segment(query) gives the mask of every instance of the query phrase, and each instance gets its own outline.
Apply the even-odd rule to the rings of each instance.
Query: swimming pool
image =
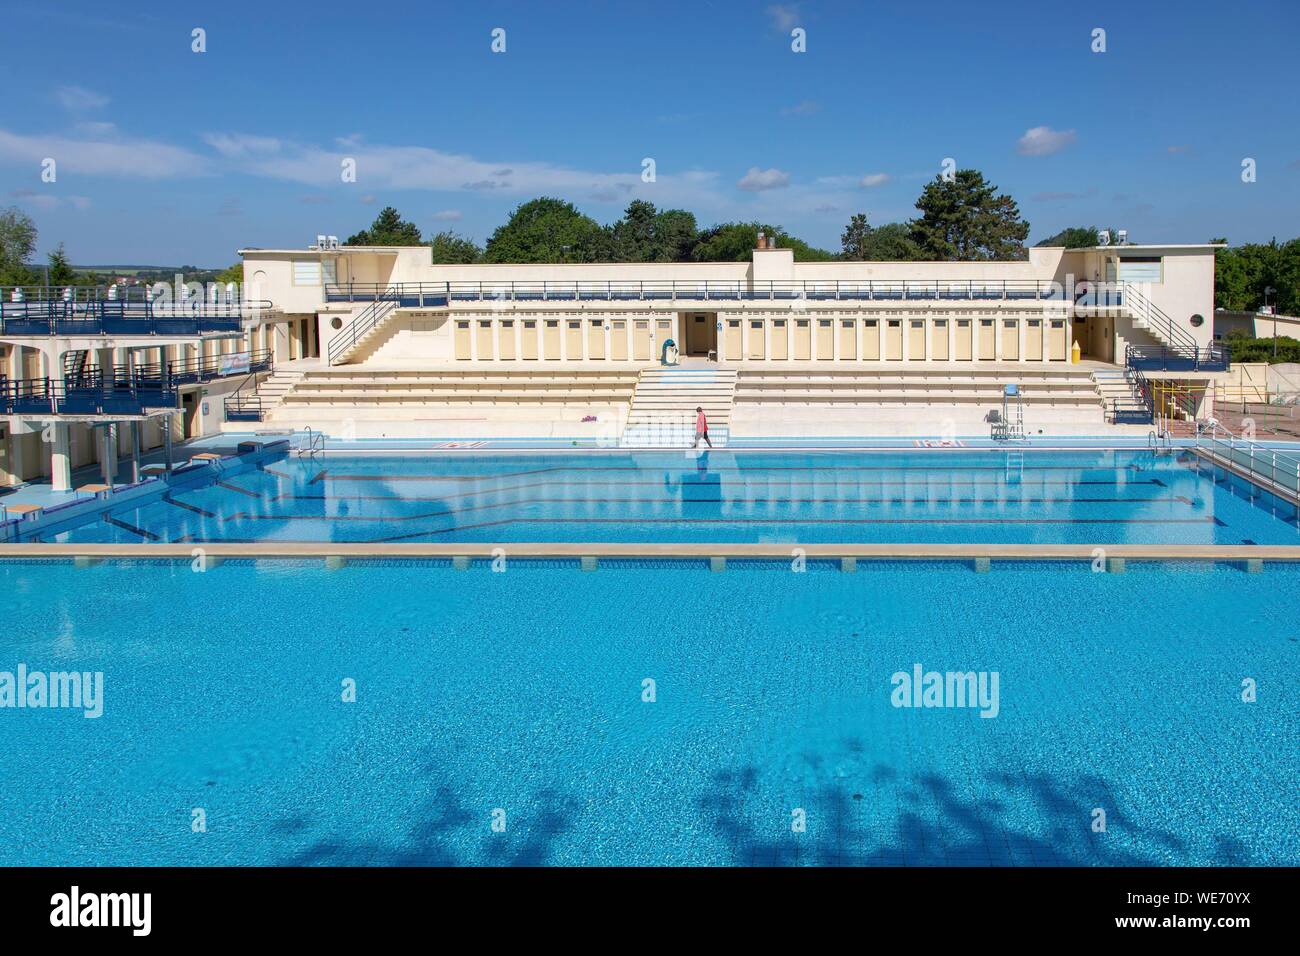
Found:
[[[987,575],[944,563],[873,564],[849,575],[817,561],[795,574],[788,563],[733,562],[722,575],[687,564],[606,561],[592,574],[564,562],[512,562],[502,574],[479,562],[461,573],[438,561],[355,562],[333,573],[316,563],[231,561],[199,574],[186,562],[117,562],[79,569],[66,562],[1,561],[0,588],[8,598],[0,667],[103,672],[104,714],[95,720],[67,710],[0,709],[6,752],[0,799],[0,864],[1191,864],[1294,864],[1300,861],[1300,813],[1294,798],[1300,718],[1300,568],[1268,565],[1257,575],[1208,564],[1141,564],[1120,575],[1091,573],[1088,564],[997,563]],[[891,675],[916,666],[1000,674],[998,716],[984,720],[974,709],[893,707]],[[1241,700],[1244,679],[1258,683],[1255,703]],[[355,680],[356,702],[342,702],[344,680]],[[1093,832],[1097,810],[1105,811],[1106,832]]]
[[[206,486],[179,489],[148,505],[119,508],[103,518],[43,536],[53,542],[198,543],[215,541],[478,542],[1032,543],[1105,544],[1300,544],[1295,507],[1221,471],[1215,479],[1190,451],[1167,454],[1132,449],[1051,451],[709,452],[444,453],[440,455],[292,457]]]

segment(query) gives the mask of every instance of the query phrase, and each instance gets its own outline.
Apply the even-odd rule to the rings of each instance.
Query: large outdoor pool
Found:
[[[971,543],[1300,544],[1295,508],[1233,477],[1212,475],[1190,452],[1095,450],[1060,451],[772,452],[445,453],[440,455],[291,458],[201,487],[179,490],[149,504],[121,508],[92,522],[45,536],[59,542],[345,541],[350,542],[738,542],[811,543],[886,542]]]
[[[1089,564],[997,564],[985,575],[951,564],[862,564],[854,575],[817,562],[794,574],[789,563],[733,563],[721,574],[695,564],[605,561],[594,574],[555,561],[453,570],[444,562],[356,562],[333,572],[316,563],[231,561],[198,574],[188,562],[0,562],[0,588],[6,599],[0,670],[103,672],[102,716],[87,720],[79,710],[0,707],[5,769],[0,795],[0,864],[1231,864],[1300,863],[1300,750],[1300,568],[1268,566],[1259,574],[1213,565],[1133,564],[1125,574],[1093,574]],[[1200,534],[1261,535],[1250,507],[1191,484],[1182,465],[1123,460],[1108,467],[1041,467],[1021,486],[1030,498],[1057,488],[1059,505],[892,505],[894,511],[1044,515],[1218,516],[1228,524],[1195,526]],[[327,462],[326,477],[262,474],[240,479],[245,510],[273,509],[266,494],[315,489],[344,497],[282,505],[317,517],[268,523],[277,535],[356,526],[323,520],[345,501],[365,510],[360,490],[393,491],[399,484],[355,481],[359,462]],[[996,717],[969,707],[895,707],[893,674],[930,670],[997,674]],[[673,472],[663,468],[587,474],[608,497],[647,495],[637,480],[691,483],[694,463]],[[187,509],[157,505],[151,527],[167,536],[246,527],[238,517],[186,525]],[[900,480],[904,497],[939,494],[920,476],[895,471],[846,486]],[[969,496],[979,477],[1004,490],[1002,469],[974,469],[947,496]],[[478,480],[469,462],[439,466],[452,488]],[[791,476],[757,471],[751,479],[788,496]],[[402,465],[421,488],[437,487],[425,461]],[[214,508],[216,492],[198,492],[186,503]],[[1085,494],[1121,499],[1107,506],[1067,499]],[[687,508],[676,491],[664,513]]]

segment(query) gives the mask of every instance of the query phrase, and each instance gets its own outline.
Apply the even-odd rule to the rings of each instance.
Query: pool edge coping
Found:
[[[656,559],[789,559],[797,556],[814,559],[970,561],[977,559],[1008,561],[1089,561],[1120,559],[1137,561],[1300,562],[1300,545],[1017,544],[835,543],[650,543],[514,542],[453,544],[328,542],[216,542],[119,544],[115,543],[52,543],[0,544],[0,561],[42,559],[161,559],[192,560],[196,558],[265,559],[497,559],[579,559],[583,558]]]

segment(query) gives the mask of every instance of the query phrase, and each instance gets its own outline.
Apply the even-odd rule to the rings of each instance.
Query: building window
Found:
[[[293,285],[298,286],[317,286],[321,284],[321,261],[293,261]]]
[[[1132,256],[1119,259],[1118,274],[1119,280],[1123,282],[1142,283],[1162,283],[1162,261],[1160,256]]]
[[[1198,328],[1202,326],[1205,320],[1201,314],[1193,314],[1189,320],[1191,325]]]

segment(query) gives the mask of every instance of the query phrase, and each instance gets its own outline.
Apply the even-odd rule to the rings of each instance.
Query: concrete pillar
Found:
[[[116,426],[112,424],[107,424],[98,429],[99,450],[101,471],[104,484],[113,485],[117,474],[118,453],[116,431]]]
[[[52,490],[56,492],[68,492],[72,490],[71,477],[69,425],[61,422],[53,424],[53,441],[51,445],[50,470]]]
[[[141,436],[141,423],[137,421],[132,421],[130,427],[131,454],[130,473],[130,483],[140,482]]]

